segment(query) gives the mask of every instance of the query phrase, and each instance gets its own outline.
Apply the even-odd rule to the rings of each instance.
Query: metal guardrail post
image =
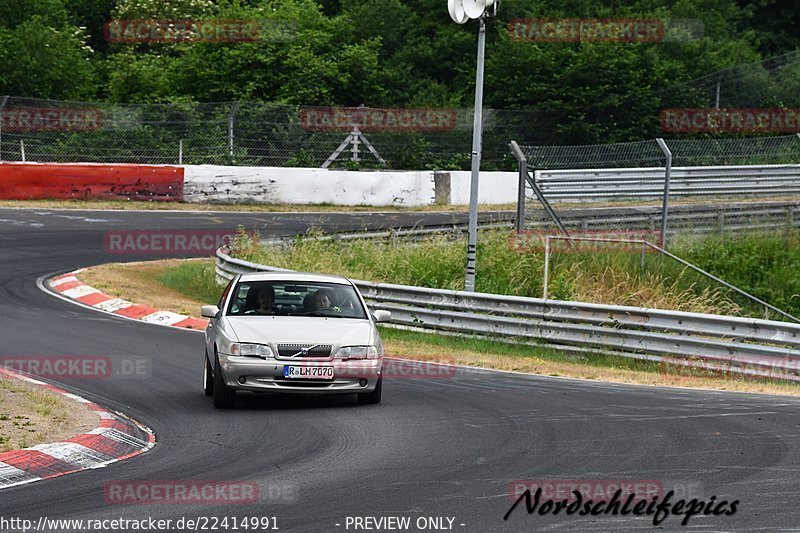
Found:
[[[669,204],[670,183],[672,164],[672,154],[663,138],[657,138],[656,141],[663,152],[665,156],[665,173],[663,198],[661,231],[660,244],[661,248],[666,248],[667,244],[667,224]]]

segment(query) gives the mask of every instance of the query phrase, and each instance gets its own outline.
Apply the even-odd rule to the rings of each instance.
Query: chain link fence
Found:
[[[567,227],[621,231],[660,231],[663,212],[667,206],[667,234],[688,230],[706,232],[719,229],[722,221],[728,230],[758,227],[771,227],[779,222],[788,220],[790,208],[800,207],[800,135],[704,139],[658,139],[637,142],[579,146],[520,146],[531,179],[526,183],[525,220],[528,227],[548,226],[552,221],[531,187],[535,183]],[[755,206],[766,206],[768,213],[755,210]],[[670,179],[667,185],[667,167]]]
[[[794,51],[753,63],[741,65],[718,71],[690,81],[677,84],[670,89],[671,94],[680,94],[686,102],[694,102],[714,108],[781,107],[793,107],[800,106],[800,51]]]
[[[72,102],[0,96],[0,161],[136,163],[145,164],[208,164],[262,166],[285,166],[414,169],[469,169],[472,131],[472,109],[416,109],[327,108],[248,102],[148,104],[123,104]],[[486,110],[484,116],[483,168],[487,170],[512,170],[515,164],[507,149],[508,139],[515,138],[529,144],[550,143],[560,118],[558,113],[529,111]],[[339,157],[333,162],[330,157],[340,148]],[[360,135],[352,142],[355,126]],[[372,145],[375,156],[366,145]]]
[[[645,241],[664,248],[695,263],[723,263],[728,245],[744,247],[756,256],[765,252],[758,247],[774,238],[770,253],[784,246],[781,239],[796,238],[800,219],[800,134],[783,136],[705,139],[655,140],[587,146],[519,146],[520,177],[524,192],[524,227],[519,227],[514,245],[521,251],[547,254],[551,263],[550,284],[552,297],[567,299],[579,297],[601,303],[627,304],[630,297],[654,307],[676,308],[761,316],[764,309],[707,276],[640,242]],[[763,287],[757,296],[786,309],[796,311],[790,282],[783,287]],[[638,294],[614,293],[614,287],[631,287],[631,278],[637,278]],[[748,265],[728,265],[733,272]],[[742,273],[757,279],[757,271]],[[579,294],[568,292],[578,286]]]

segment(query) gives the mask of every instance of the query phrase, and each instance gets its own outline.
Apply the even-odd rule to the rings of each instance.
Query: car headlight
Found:
[[[251,356],[263,358],[272,358],[274,355],[270,347],[262,344],[244,343],[232,343],[230,347],[231,355],[238,356]]]
[[[364,359],[368,358],[370,359],[377,358],[378,354],[376,346],[347,346],[340,348],[336,353],[334,357],[344,359]]]

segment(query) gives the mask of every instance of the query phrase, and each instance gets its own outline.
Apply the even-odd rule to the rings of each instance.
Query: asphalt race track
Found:
[[[381,406],[358,406],[353,399],[289,399],[241,394],[236,410],[216,411],[201,389],[203,343],[201,334],[123,320],[73,305],[43,292],[35,285],[38,277],[100,263],[161,257],[107,254],[102,245],[106,230],[174,229],[230,229],[241,223],[251,229],[258,226],[264,235],[291,235],[321,221],[327,228],[350,229],[416,222],[447,223],[453,214],[258,214],[165,212],[92,212],[1,209],[0,214],[0,356],[41,355],[101,355],[117,358],[143,356],[152,362],[152,374],[146,379],[73,379],[60,384],[98,403],[132,416],[156,431],[157,446],[146,454],[110,466],[0,491],[0,516],[25,518],[124,519],[275,516],[280,531],[367,531],[347,525],[347,517],[411,517],[412,531],[418,517],[450,517],[455,532],[568,530],[654,531],[652,516],[527,515],[522,504],[504,521],[512,502],[508,485],[516,480],[641,480],[654,482],[699,499],[740,500],[735,516],[694,516],[684,528],[680,517],[668,516],[659,530],[766,531],[800,530],[800,400],[768,396],[615,385],[556,378],[470,370],[437,379],[398,379],[387,381]],[[105,484],[126,480],[246,480],[259,483],[258,503],[233,505],[124,505],[105,502]]]

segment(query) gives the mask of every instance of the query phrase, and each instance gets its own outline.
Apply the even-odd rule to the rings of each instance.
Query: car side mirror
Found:
[[[220,309],[215,305],[205,305],[201,307],[201,316],[208,318],[214,318],[220,313]]]
[[[386,310],[377,310],[372,313],[373,318],[376,323],[381,322],[388,322],[391,317],[391,312]]]

